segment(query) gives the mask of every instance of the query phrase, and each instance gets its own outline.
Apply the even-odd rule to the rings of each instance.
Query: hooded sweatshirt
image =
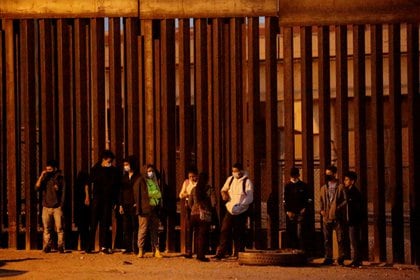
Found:
[[[229,195],[230,199],[226,204],[226,208],[229,213],[233,215],[238,215],[243,213],[248,210],[249,206],[253,201],[253,192],[254,188],[252,183],[250,179],[248,178],[247,174],[243,174],[243,176],[237,179],[234,177],[232,181],[232,176],[228,177],[221,191],[227,191]],[[245,185],[245,192],[243,186],[243,181],[246,180]]]

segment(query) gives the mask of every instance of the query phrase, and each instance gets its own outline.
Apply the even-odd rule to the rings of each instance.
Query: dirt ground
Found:
[[[179,254],[166,254],[163,259],[154,259],[149,252],[144,259],[139,259],[132,255],[124,255],[118,252],[111,255],[93,254],[88,254],[78,251],[69,251],[64,254],[52,253],[46,254],[39,251],[31,251],[0,249],[0,277],[12,277],[16,279],[114,279],[186,279],[190,280],[195,279],[260,279],[332,279],[336,280],[343,279],[373,279],[377,280],[386,279],[415,279],[420,280],[420,271],[417,266],[372,264],[365,262],[362,268],[351,268],[336,266],[323,267],[319,265],[322,259],[311,260],[307,267],[255,266],[241,266],[233,259],[203,263],[199,262],[194,259],[185,259]]]

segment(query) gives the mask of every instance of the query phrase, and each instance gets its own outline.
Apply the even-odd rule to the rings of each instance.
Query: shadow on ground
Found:
[[[0,278],[3,277],[8,277],[21,275],[27,273],[27,271],[18,270],[0,269]],[[14,259],[4,260],[0,260],[0,267],[2,267],[6,265],[7,263],[20,262],[35,260],[42,260],[42,258],[24,258],[20,259]]]

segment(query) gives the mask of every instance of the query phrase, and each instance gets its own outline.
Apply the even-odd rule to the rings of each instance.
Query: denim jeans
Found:
[[[55,227],[57,232],[58,238],[58,245],[59,247],[64,245],[64,234],[62,220],[63,222],[63,213],[61,207],[53,208],[43,207],[42,212],[42,218],[44,230],[43,236],[44,242],[44,247],[47,246],[51,246],[51,232],[54,231],[54,225]]]

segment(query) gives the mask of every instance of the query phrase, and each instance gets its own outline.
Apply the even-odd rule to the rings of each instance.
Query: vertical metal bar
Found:
[[[6,174],[7,198],[8,203],[7,207],[8,215],[8,248],[17,249],[18,243],[18,218],[17,201],[19,196],[20,198],[18,179],[18,150],[17,143],[19,143],[17,138],[19,126],[17,122],[17,100],[16,96],[15,63],[15,41],[14,24],[13,20],[8,19],[3,21],[4,24],[5,36],[6,82],[6,96],[5,103],[6,107],[5,111],[6,115],[6,167],[7,165]]]
[[[73,181],[75,177],[74,170],[74,145],[73,114],[74,110],[73,101],[73,49],[72,26],[70,21],[65,19],[59,19],[57,22],[57,66],[58,112],[58,126],[59,152],[57,160],[59,160],[60,166],[64,172],[65,191],[64,195],[67,203],[64,203],[64,216],[67,221],[72,221],[72,207],[73,195],[72,191]],[[71,231],[71,225],[65,228],[66,232]]]
[[[155,118],[154,95],[155,90],[154,77],[154,56],[153,39],[152,20],[144,20],[143,29],[144,27],[144,69],[145,91],[145,101],[143,109],[145,113],[145,150],[146,156],[145,158],[146,162],[154,162],[155,160],[154,152],[155,134],[154,130]]]
[[[357,184],[362,194],[363,211],[362,212],[364,216],[361,228],[362,233],[361,244],[362,256],[366,259],[368,256],[368,235],[367,202],[368,198],[367,179],[367,138],[366,129],[367,125],[366,116],[366,81],[365,42],[365,29],[364,25],[355,25],[353,28],[353,68],[354,107],[354,116],[355,152],[355,166],[358,177]]]
[[[162,169],[164,176],[165,184],[164,197],[166,200],[166,208],[168,212],[167,231],[167,250],[173,252],[176,246],[175,232],[176,210],[176,199],[177,195],[176,188],[176,147],[174,141],[176,137],[176,106],[175,73],[175,20],[171,19],[161,20],[161,52],[162,66],[161,71],[162,107],[162,140],[161,145],[162,153]]]
[[[137,37],[138,62],[138,82],[139,100],[138,98],[139,106],[138,114],[139,120],[139,133],[138,137],[139,149],[139,160],[140,166],[144,165],[146,161],[146,132],[145,134],[146,126],[145,128],[146,120],[145,111],[146,111],[145,107],[146,101],[146,74],[145,68],[146,70],[145,63],[145,44],[144,40],[145,36],[142,35]],[[139,21],[141,22],[141,27],[143,27],[143,21]]]
[[[36,92],[35,53],[35,28],[33,20],[22,20],[20,23],[20,52],[19,54],[20,76],[21,98],[22,105],[21,114],[21,127],[23,127],[23,155],[24,169],[23,177],[25,189],[25,203],[26,225],[25,236],[26,234],[26,250],[36,249],[37,231],[37,207],[36,194],[34,186],[37,178],[37,159],[36,150],[37,134],[36,130],[37,116],[33,113],[37,112],[36,107]]]
[[[419,236],[420,228],[420,191],[418,187],[420,184],[420,145],[417,143],[420,143],[420,111],[418,108],[420,107],[419,80],[419,24],[408,24],[407,29],[407,60],[408,90],[408,121],[409,149],[408,153],[409,161],[409,188],[410,222],[411,254],[411,263],[420,264],[420,240]]]
[[[54,158],[56,155],[56,149],[58,141],[57,139],[56,122],[57,118],[55,105],[56,101],[56,81],[55,56],[56,58],[55,49],[56,47],[54,43],[55,42],[54,35],[53,24],[52,20],[42,19],[39,23],[40,53],[40,69],[41,89],[40,104],[41,118],[40,123],[41,147],[40,152],[42,161],[41,162],[44,166],[48,160]]]
[[[260,92],[259,45],[259,18],[255,18],[248,18],[248,35],[247,33],[248,57],[247,65],[248,77],[247,79],[248,87],[245,98],[242,98],[244,107],[243,117],[244,121],[244,134],[243,136],[245,160],[244,164],[247,168],[250,177],[257,187],[254,190],[254,201],[253,222],[253,239],[257,248],[262,248],[263,244],[262,238],[257,238],[257,236],[262,236],[261,227],[261,202],[262,198],[260,166],[259,154],[260,155],[257,136],[261,134],[258,126],[258,122],[260,117],[259,109],[260,105]]]
[[[194,24],[194,48],[195,58],[194,62],[195,68],[195,108],[197,131],[197,146],[196,159],[199,170],[208,170],[208,156],[207,152],[208,148],[208,140],[207,136],[208,132],[207,122],[208,110],[208,92],[207,69],[207,19],[195,19]]]
[[[319,161],[320,163],[319,168],[322,175],[327,166],[331,164],[331,127],[330,94],[331,90],[330,85],[330,60],[329,47],[330,49],[329,40],[329,26],[322,26],[318,28],[318,95],[318,103],[319,125]],[[320,185],[324,184],[324,176],[320,176]]]
[[[242,48],[241,41],[242,34],[240,28],[242,19],[235,18],[231,18],[230,21],[230,89],[230,95],[231,105],[229,109],[231,116],[231,141],[232,145],[231,150],[231,156],[233,161],[238,162],[243,162],[242,147],[242,101],[241,97],[242,93],[242,65],[241,52]]]
[[[94,162],[99,159],[99,153],[106,148],[106,129],[105,125],[106,121],[106,107],[105,84],[105,43],[104,22],[104,18],[94,18],[90,20],[90,41],[91,45],[90,49],[91,67],[91,92],[92,132],[92,161]]]
[[[274,17],[265,17],[265,53],[266,57],[265,64],[266,93],[265,110],[265,151],[266,165],[264,175],[264,180],[263,184],[271,187],[272,207],[274,207],[267,210],[270,216],[269,230],[270,228],[269,237],[270,242],[269,246],[272,250],[279,248],[279,175],[279,168],[278,164],[279,154],[280,140],[278,136],[278,108],[277,85],[277,50],[276,41],[279,28],[278,19]]]
[[[110,18],[109,21],[108,41],[109,59],[109,104],[110,116],[109,120],[110,126],[110,149],[114,151],[118,163],[124,156],[124,132],[122,123],[124,114],[122,100],[122,78],[121,67],[122,69],[121,60],[121,29],[120,18]]]
[[[74,26],[74,86],[75,90],[74,95],[75,109],[75,117],[74,121],[75,127],[75,153],[76,171],[82,171],[87,172],[89,168],[91,147],[90,134],[90,119],[89,104],[90,100],[89,95],[90,90],[89,59],[89,39],[87,30],[89,21],[82,19],[75,19]]]
[[[223,93],[223,111],[224,113],[222,118],[223,120],[223,144],[224,142],[223,150],[224,158],[222,171],[224,175],[229,174],[230,172],[230,168],[234,159],[232,157],[232,148],[233,146],[231,125],[232,125],[231,109],[232,107],[230,95],[231,80],[230,71],[231,65],[230,30],[230,19],[224,19],[222,25],[222,60]]]
[[[2,24],[0,20],[0,185],[0,231],[3,232],[4,228],[4,224],[7,211],[6,198],[7,194],[6,175],[6,152],[5,148],[6,140],[6,127],[5,108],[6,104],[5,100],[6,96],[5,77],[5,62],[4,58],[5,56],[4,41],[4,32],[2,29]]]
[[[206,170],[209,175],[209,184],[212,185],[214,172],[214,148],[215,148],[213,136],[214,136],[213,115],[214,109],[213,86],[214,88],[213,81],[213,48],[212,35],[213,37],[211,20],[209,18],[207,21],[206,29],[207,60],[207,97],[207,118],[206,122],[207,130],[207,141],[208,145],[207,152],[207,170]]]
[[[151,163],[154,163],[161,168],[162,153],[160,151],[162,137],[161,136],[162,131],[160,126],[156,124],[161,124],[162,120],[162,116],[161,107],[162,103],[161,98],[162,89],[161,91],[161,80],[160,82],[161,74],[161,56],[160,52],[161,48],[161,32],[160,27],[161,23],[160,20],[153,20],[152,27],[153,33],[154,63],[154,90],[155,88],[154,97],[155,119],[155,125],[156,129],[154,129],[155,137],[155,142],[153,147],[154,155],[155,160]]]
[[[404,263],[404,228],[403,205],[403,179],[402,171],[403,167],[402,158],[402,120],[401,106],[402,100],[401,93],[401,75],[400,24],[393,24],[389,26],[389,82],[390,108],[388,113],[391,119],[390,126],[390,135],[389,144],[392,148],[390,158],[390,189],[392,194],[390,203],[392,208],[391,210],[392,218],[392,236],[393,258],[393,262]]]
[[[313,116],[313,81],[312,74],[313,76],[312,63],[312,27],[300,27],[301,71],[301,91],[302,113],[302,161],[303,179],[309,186],[309,197],[313,202],[314,198],[314,151]],[[307,209],[306,217],[309,217],[308,221],[309,233],[310,234],[314,232],[314,202]]]
[[[349,166],[348,139],[348,80],[347,55],[347,28],[345,25],[336,26],[336,67],[336,91],[335,114],[335,133],[334,137],[337,150],[337,165],[339,180],[343,180],[343,174],[347,171]]]
[[[295,154],[294,113],[294,83],[293,48],[293,27],[282,27],[283,36],[284,58],[284,119],[284,148],[285,174],[287,174],[294,165],[295,158]]]
[[[125,72],[124,70],[125,78],[125,117],[126,121],[125,140],[125,150],[127,155],[138,154],[140,153],[139,140],[139,111],[139,98],[140,94],[139,83],[139,57],[137,43],[137,38],[140,33],[139,26],[139,19],[135,18],[124,18],[124,64]]]
[[[372,91],[371,114],[372,140],[371,145],[368,149],[373,163],[371,175],[372,191],[373,196],[372,200],[373,204],[373,235],[374,239],[373,250],[373,256],[376,261],[382,261],[386,259],[386,247],[385,192],[385,188],[384,151],[384,141],[383,92],[383,50],[382,46],[383,38],[381,25],[371,25],[371,75],[372,79],[371,84]]]

